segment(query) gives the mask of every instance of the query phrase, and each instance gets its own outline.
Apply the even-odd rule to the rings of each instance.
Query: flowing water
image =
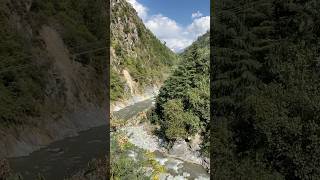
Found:
[[[69,176],[86,167],[88,162],[94,158],[104,157],[108,151],[106,149],[108,141],[106,139],[107,130],[106,126],[101,126],[85,131],[79,133],[79,136],[67,138],[53,143],[46,147],[32,153],[28,156],[9,159],[10,165],[14,171],[21,174],[25,180],[34,180],[39,173],[48,180],[59,180]],[[173,158],[169,158],[165,156],[160,152],[156,152],[157,160],[168,168],[170,174],[177,175],[187,172],[190,174],[188,179],[193,179],[200,176],[209,177],[205,170],[205,169],[198,165],[181,161]],[[128,119],[133,116],[151,106],[154,102],[153,99],[140,102],[116,112],[114,114],[121,118]]]
[[[168,174],[163,176],[159,178],[162,179],[197,179],[200,180],[210,179],[210,177],[206,170],[200,165],[183,161],[183,160],[176,158],[167,156],[163,153],[157,150],[154,152],[157,160],[160,164],[165,166],[167,170]],[[135,140],[132,141],[133,144],[144,147],[144,149],[155,149],[154,146],[150,146],[150,144],[154,144],[154,142],[158,142],[160,140],[156,139],[150,142],[150,137],[142,134],[148,134],[147,132],[143,132],[143,125],[136,125],[138,126],[125,128],[123,129],[131,132],[130,134],[134,131]],[[153,106],[154,102],[154,99],[150,99],[139,103],[137,103],[133,106],[130,106],[119,111],[114,113],[115,116],[122,119],[128,119],[133,116],[149,107]],[[134,157],[134,153],[128,156]],[[172,177],[168,178],[168,175]]]
[[[180,179],[184,179],[183,178],[187,179],[210,180],[209,175],[205,169],[201,166],[193,163],[185,162],[183,160],[171,157],[169,157],[158,151],[155,151],[157,161],[162,165],[166,167],[168,173],[174,177],[180,177]]]
[[[25,180],[35,180],[39,172],[48,180],[60,180],[64,179],[64,177],[72,175],[81,169],[85,168],[88,162],[94,158],[104,157],[107,152],[107,145],[106,136],[107,130],[106,126],[101,126],[103,127],[98,127],[79,133],[79,136],[64,139],[60,141],[55,142],[46,147],[34,152],[28,156],[25,157],[13,158],[9,160],[11,166],[14,171],[21,174]]]

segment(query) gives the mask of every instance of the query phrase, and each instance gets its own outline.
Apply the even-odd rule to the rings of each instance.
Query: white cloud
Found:
[[[145,24],[153,33],[157,35],[157,37],[161,39],[170,38],[174,38],[180,35],[180,33],[182,30],[180,26],[173,20],[160,14],[149,17],[148,19],[145,23]]]
[[[176,52],[181,52],[185,48],[192,44],[197,38],[207,32],[210,28],[210,17],[208,16],[197,18],[195,18],[191,24],[185,27],[179,24],[175,21],[165,16],[158,14],[159,15],[154,15],[150,17],[146,20],[145,24],[161,41],[165,41],[167,46],[172,50]]]
[[[192,44],[192,42],[196,40],[198,36],[202,35],[210,29],[210,16],[203,16],[199,11],[192,14],[193,22],[187,26],[183,26],[179,24],[174,20],[161,14],[153,15],[148,15],[148,8],[137,2],[137,0],[127,0],[135,9],[138,13],[139,17],[143,20],[147,28],[149,28],[162,42],[166,42],[167,47],[176,52],[181,52],[185,48]]]
[[[210,16],[204,16],[206,17],[202,17],[195,19],[194,20],[187,28],[187,30],[190,34],[192,36],[195,38],[196,38],[201,35],[207,32],[210,28]]]
[[[143,20],[145,20],[146,17],[147,19],[148,8],[147,8],[138,2],[136,1],[138,0],[127,0],[133,7],[137,12],[139,17]]]
[[[204,16],[203,15],[200,11],[196,11],[198,12],[192,13],[192,19],[200,17]]]
[[[192,44],[192,43],[194,40],[186,38],[170,38],[168,39],[163,39],[163,41],[165,41],[167,46],[173,51],[176,52],[180,52],[185,48]]]

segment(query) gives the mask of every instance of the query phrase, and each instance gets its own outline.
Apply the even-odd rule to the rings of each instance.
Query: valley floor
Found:
[[[79,133],[79,136],[67,138],[53,143],[46,147],[32,153],[28,156],[9,159],[10,164],[14,172],[20,174],[25,178],[30,179],[35,179],[40,174],[47,179],[52,179],[68,177],[79,179],[100,179],[107,174],[107,160],[102,158],[107,154],[105,147],[107,147],[107,141],[105,140],[106,126],[101,126]],[[155,169],[159,171],[157,175],[159,179],[209,179],[209,175],[206,168],[202,167],[200,163],[189,158],[191,154],[170,154],[165,147],[163,140],[154,134],[155,126],[151,124],[146,118],[145,112],[154,105],[154,98],[152,98],[124,108],[114,113],[114,117],[120,118],[125,121],[125,125],[118,128],[113,132],[111,132],[111,141],[119,141],[119,137],[125,137],[127,145],[131,148],[121,152],[127,159],[135,161],[138,156],[148,161],[150,166],[141,166],[141,168],[146,169],[143,176],[151,178],[154,174]],[[111,152],[111,159],[118,161],[118,156],[113,156]],[[114,132],[121,135],[114,138]],[[197,157],[196,159],[201,161],[202,157]],[[98,160],[91,160],[94,158],[98,158]],[[114,122],[112,120],[111,127]],[[114,144],[111,142],[111,146]]]
[[[124,117],[123,112],[127,112],[134,111],[138,108],[141,108],[141,104],[145,105],[149,104],[147,109],[140,111],[136,117],[127,119],[123,126],[117,129],[115,133],[121,134],[121,137],[125,137],[129,143],[134,146],[125,151],[130,159],[137,160],[136,158],[141,156],[141,151],[152,153],[154,157],[153,159],[157,162],[158,166],[162,166],[164,170],[163,172],[158,172],[157,177],[164,180],[167,179],[209,179],[209,175],[204,167],[201,166],[203,159],[199,154],[192,152],[187,152],[190,150],[185,148],[179,149],[180,153],[170,153],[165,147],[165,142],[154,134],[156,127],[149,122],[145,114],[146,111],[154,104],[154,100],[150,99],[136,104],[124,109],[118,113],[115,114],[115,120],[118,120],[116,115]],[[146,173],[147,177],[152,177],[152,173]],[[146,166],[146,169],[150,168],[153,173],[155,170],[152,171],[152,167]],[[178,144],[177,146],[183,147],[183,144]],[[112,154],[110,158],[118,158],[116,157],[112,157]]]

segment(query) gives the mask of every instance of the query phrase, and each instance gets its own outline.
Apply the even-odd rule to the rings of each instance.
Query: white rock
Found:
[[[189,173],[185,172],[183,172],[183,176],[185,177],[189,177],[191,175]]]
[[[210,178],[208,177],[202,176],[198,176],[200,177],[195,178],[195,180],[210,180]]]
[[[166,158],[155,158],[156,161],[159,162],[160,165],[165,165],[165,163],[169,160]]]

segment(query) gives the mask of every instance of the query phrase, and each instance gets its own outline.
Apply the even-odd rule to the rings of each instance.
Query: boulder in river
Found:
[[[194,163],[199,164],[201,165],[202,159],[201,159],[199,151],[193,151],[185,140],[180,139],[178,140],[177,140],[169,151],[169,154],[177,157]]]
[[[169,151],[170,156],[171,155],[180,156],[182,157],[186,155],[189,150],[189,148],[187,142],[184,140],[181,139],[177,140]]]

